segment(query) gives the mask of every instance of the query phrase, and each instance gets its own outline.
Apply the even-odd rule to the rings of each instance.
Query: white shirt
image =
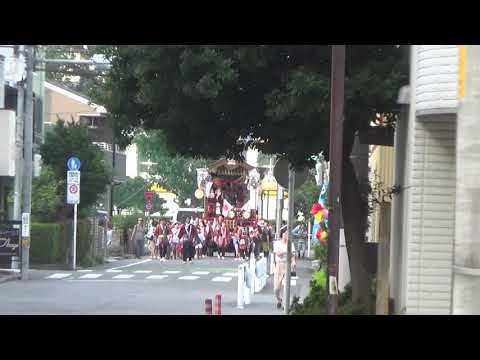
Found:
[[[286,262],[287,258],[287,244],[280,240],[278,240],[274,242],[274,250],[275,258],[276,262]],[[293,242],[291,242],[291,249],[292,255],[295,254],[295,248]]]

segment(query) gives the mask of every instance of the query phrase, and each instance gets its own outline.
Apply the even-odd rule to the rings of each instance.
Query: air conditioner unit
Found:
[[[11,110],[0,110],[0,176],[15,176],[15,122],[16,120],[15,116],[15,112]]]

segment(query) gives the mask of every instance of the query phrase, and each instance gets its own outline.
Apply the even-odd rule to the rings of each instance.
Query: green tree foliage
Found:
[[[145,208],[145,201],[144,194],[149,188],[151,184],[140,177],[129,179],[126,182],[114,187],[113,200],[114,205],[119,209],[131,209],[143,212]],[[165,201],[155,194],[153,202],[153,208],[152,212],[158,212],[162,213],[166,210],[162,209],[162,205]]]
[[[309,212],[313,203],[317,202],[320,194],[320,188],[316,183],[315,179],[313,175],[309,175],[307,179],[303,185],[299,189],[295,191],[295,216],[300,210],[307,219],[311,216]]]
[[[89,65],[67,64],[69,65],[50,64],[46,64],[46,75],[47,79],[60,83],[75,91],[79,92],[86,95],[90,95],[91,91],[103,83],[104,72],[92,71],[89,69]],[[96,45],[45,45],[45,57],[49,59],[87,60],[91,59],[92,55],[96,54]]]
[[[55,220],[56,214],[59,208],[61,208],[64,202],[64,198],[62,198],[61,186],[61,182],[55,175],[51,167],[47,165],[42,167],[41,176],[32,180],[32,217],[33,221],[46,222],[50,222]]]
[[[74,156],[78,157],[82,161],[81,170],[81,201],[78,208],[85,209],[95,204],[97,197],[105,191],[105,187],[110,181],[110,175],[105,164],[102,151],[95,145],[93,144],[86,127],[71,123],[69,123],[67,127],[63,121],[58,121],[52,131],[46,134],[44,143],[41,148],[41,153],[44,163],[50,167],[54,177],[57,181],[59,185],[59,192],[62,199],[66,199],[66,163],[69,157]]]
[[[194,207],[203,203],[194,197],[194,193],[197,188],[197,176],[196,169],[207,166],[207,161],[203,159],[183,156],[170,153],[166,146],[166,140],[164,134],[160,131],[148,131],[148,132],[136,135],[135,141],[143,158],[144,157],[156,164],[150,168],[150,174],[155,181],[168,190],[171,191],[177,195],[177,201],[182,207],[184,201],[190,198]]]
[[[125,142],[132,140],[136,128],[162,129],[169,148],[183,155],[202,155],[212,157],[223,155],[238,156],[245,148],[245,143],[255,145],[264,153],[283,154],[296,164],[308,163],[311,155],[322,151],[328,156],[331,54],[329,46],[298,45],[252,46],[223,45],[211,46],[184,46],[178,45],[150,46],[133,45],[103,48],[113,63],[107,77],[102,98],[118,125]],[[399,86],[407,80],[401,48],[391,45],[347,46],[346,95],[346,126],[353,131],[368,127],[376,112],[391,112]],[[244,143],[238,142],[239,137],[246,139]]]
[[[247,146],[253,146],[266,154],[275,154],[287,158],[297,167],[312,163],[311,156],[322,152],[328,161],[329,154],[330,79],[331,75],[331,47],[314,45],[261,45],[257,46],[229,45],[168,45],[156,46],[130,45],[102,48],[113,64],[96,99],[107,107],[115,122],[117,135],[123,144],[130,143],[138,129],[162,129],[169,152],[185,156],[200,156],[214,158],[222,155],[239,158]],[[352,274],[352,292],[355,301],[369,303],[370,275],[366,269],[365,222],[368,206],[360,196],[361,191],[350,158],[356,132],[369,128],[377,113],[385,113],[388,120],[395,120],[396,98],[399,88],[408,82],[408,66],[403,47],[391,45],[353,45],[346,48],[344,143],[342,203],[346,237]]]

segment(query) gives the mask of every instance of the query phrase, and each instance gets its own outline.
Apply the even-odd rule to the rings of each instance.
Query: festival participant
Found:
[[[166,223],[164,219],[162,219],[157,227],[155,231],[155,235],[157,238],[157,245],[160,255],[160,260],[164,262],[166,259],[168,248],[169,236],[171,232],[169,227]]]
[[[173,259],[177,259],[177,253],[180,258],[180,252],[178,252],[179,245],[180,241],[180,236],[179,238],[181,227],[180,229],[180,224],[176,221],[173,225],[172,229],[171,246],[172,255]]]
[[[197,235],[195,239],[195,259],[200,259],[202,256],[202,248],[204,247],[205,237],[205,227],[203,221],[199,221],[198,224],[197,231]]]
[[[221,222],[219,235],[217,239],[217,243],[218,249],[219,258],[224,259],[225,259],[225,252],[227,245],[229,241],[229,231],[227,227],[225,222]]]
[[[216,219],[214,219],[213,228],[213,241],[217,249],[217,256],[219,260],[221,257],[219,245],[219,241],[221,230],[221,220],[219,216],[218,220]]]
[[[205,228],[205,249],[204,256],[206,255],[205,254],[210,257],[213,256],[213,248],[214,246],[213,241],[214,229],[212,220],[209,220]]]
[[[185,264],[186,262],[186,258],[191,264],[193,261],[193,256],[194,242],[197,235],[197,231],[196,229],[194,220],[192,219],[189,224],[185,227],[187,241],[183,241],[183,260]]]
[[[240,260],[239,255],[240,257],[239,248],[239,241],[240,239],[239,228],[236,224],[231,234],[232,242],[233,240],[234,250],[234,259],[235,261]]]
[[[157,256],[156,241],[155,230],[157,225],[156,221],[152,221],[149,227],[147,235],[147,239],[149,240],[149,249],[151,257],[152,260],[156,258]]]
[[[246,256],[248,247],[248,230],[246,227],[242,227],[240,228],[239,229],[239,247],[240,257],[246,260]]]

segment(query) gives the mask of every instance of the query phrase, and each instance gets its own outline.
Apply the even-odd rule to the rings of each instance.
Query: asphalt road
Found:
[[[241,309],[237,309],[237,270],[239,263],[229,259],[203,259],[185,264],[177,260],[164,261],[146,259],[127,259],[88,269],[75,271],[31,270],[27,281],[13,281],[0,284],[0,314],[49,314],[130,315],[158,314],[171,315],[204,315],[204,302],[206,298],[214,299],[217,293],[222,294],[222,315],[282,315],[281,311],[276,309],[273,294],[273,275],[269,279],[267,285],[261,292],[254,295],[250,304]],[[292,282],[292,295],[306,294],[310,274],[307,261],[299,263],[298,278]]]

